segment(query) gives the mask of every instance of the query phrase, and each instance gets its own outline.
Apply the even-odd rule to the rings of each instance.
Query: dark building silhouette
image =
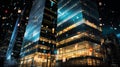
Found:
[[[14,43],[15,41],[15,43],[11,45],[14,45],[12,49],[10,54],[11,54],[12,59],[10,60],[12,60],[11,63],[13,60],[17,60],[14,62],[18,62],[17,59],[18,61],[19,57],[21,46],[23,36],[27,23],[27,19],[28,21],[27,17],[29,16],[29,12],[31,3],[31,1],[18,0],[19,1],[12,0],[8,0],[10,1],[4,1],[0,2],[1,7],[0,18],[1,16],[0,21],[1,21],[0,24],[0,30],[1,28],[0,33],[1,31],[0,36],[0,62],[1,62],[0,66],[3,67],[1,66],[6,65],[8,64],[9,66],[10,67],[9,63],[7,63],[5,61],[7,57],[7,55],[6,57],[7,51],[10,47],[9,48],[10,41],[12,37],[14,29],[15,29],[15,24],[16,24],[18,18],[20,17],[18,24],[16,26],[18,26],[18,29],[16,29],[17,33],[15,34],[16,36],[17,37],[12,39],[15,39]],[[25,6],[26,8],[23,14],[25,15],[20,16],[20,15],[22,12],[24,8]]]
[[[103,47],[105,51],[105,61],[108,65],[110,67],[114,66],[115,67],[119,67],[120,65],[120,53],[119,55],[120,51],[120,48],[119,41],[117,37],[113,32],[112,34],[110,34],[106,36],[105,37],[105,41],[102,46],[103,46]]]

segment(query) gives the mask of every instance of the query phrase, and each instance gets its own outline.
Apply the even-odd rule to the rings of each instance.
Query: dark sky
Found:
[[[119,0],[96,0],[99,6],[98,7],[99,9],[100,19],[102,26],[101,26],[105,32],[108,31],[108,32],[111,31],[117,32],[115,31],[119,32],[120,30],[120,5]],[[4,23],[11,22],[7,20],[10,19],[13,23],[16,21],[14,21],[16,18],[18,13],[17,13],[19,9],[23,8],[22,7],[21,4],[22,6],[22,1],[25,1],[23,0],[0,0],[0,17],[1,19],[0,20],[4,22]],[[3,20],[2,18],[4,18],[4,15],[6,19]],[[31,1],[29,0],[24,0],[27,1]],[[11,20],[14,19],[13,21]]]
[[[99,9],[100,19],[102,26],[104,35],[105,34],[107,34],[111,32],[112,34],[112,32],[119,33],[120,29],[120,6],[119,8],[120,5],[119,0],[98,0]]]

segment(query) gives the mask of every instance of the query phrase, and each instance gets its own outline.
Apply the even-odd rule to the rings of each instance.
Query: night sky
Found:
[[[118,1],[120,0],[97,0],[98,7],[99,11],[100,19],[99,17],[100,23],[100,25],[103,29],[103,34],[108,34],[113,32],[118,33],[119,33],[120,29],[120,7],[119,7],[120,5]],[[23,8],[25,3],[22,3],[26,0],[0,0],[0,26],[1,26],[0,28],[3,29],[5,28],[3,27],[7,27],[5,26],[11,24],[11,26],[14,26],[16,20],[18,16],[18,14],[22,11],[18,11],[23,9],[21,8]],[[27,0],[25,1],[29,1],[31,0]],[[5,23],[6,25],[3,24]],[[11,29],[13,29],[12,27]]]
[[[120,5],[118,0],[98,0],[98,3],[99,7],[98,5],[99,9],[98,7],[99,11],[100,19],[99,19],[101,22],[103,30],[103,34],[115,33],[118,34],[120,30],[120,6],[119,8]]]

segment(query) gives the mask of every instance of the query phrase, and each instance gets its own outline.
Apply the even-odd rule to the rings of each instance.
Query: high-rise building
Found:
[[[60,67],[64,67],[69,66],[67,67],[84,66],[86,65],[91,66],[99,66],[104,64],[103,60],[104,56],[101,49],[101,45],[103,41],[102,37],[101,39],[101,34],[102,30],[99,26],[99,15],[97,10],[97,6],[93,0],[92,1],[90,0],[59,0],[57,4],[57,1],[55,0],[34,0],[33,3],[30,14],[27,27],[26,26],[26,31],[24,35],[24,38],[21,50],[21,54],[20,65],[22,67],[38,66],[47,67],[55,67],[53,66]],[[54,54],[58,53],[57,54],[57,55]],[[57,48],[57,52],[56,50]]]
[[[20,55],[21,57],[20,62],[20,66],[23,67],[37,66],[46,67],[53,67],[55,63],[55,55],[56,51],[54,51],[56,47],[56,36],[55,38],[56,30],[55,32],[56,28],[56,23],[57,19],[56,21],[57,15],[57,1],[55,0],[34,0],[32,6],[30,13],[30,14],[27,27],[26,26],[26,30],[25,32],[22,46]]]
[[[20,53],[23,39],[25,31],[25,29],[28,23],[28,18],[29,14],[32,4],[32,2],[30,1],[26,1],[25,4],[26,9],[25,10],[23,16],[22,16],[20,21],[18,25],[17,24],[18,27],[16,39],[15,44],[13,48],[13,54],[12,52],[13,57],[15,57],[17,59],[21,58],[20,57]]]
[[[18,8],[15,9],[17,10],[14,10],[14,4],[13,3],[16,3],[15,5],[15,6],[19,4],[17,4],[16,1],[11,1],[5,2],[7,1],[3,2],[0,2],[0,7],[1,5],[0,12],[0,30],[1,28],[0,33],[0,45],[1,43],[0,48],[0,56],[4,56],[5,58],[6,53],[9,43],[11,35],[15,25],[16,20],[18,16],[16,15],[19,13],[14,12],[17,11]],[[9,5],[7,4],[10,4],[11,8],[7,6]],[[14,2],[12,3],[9,2]]]
[[[101,37],[101,34],[102,30],[99,26],[99,15],[97,10],[97,6],[94,0],[59,0],[58,3],[58,8],[57,13],[58,11],[57,20],[57,41],[56,45],[57,49],[57,54],[56,63],[57,67],[67,67],[84,66],[86,65],[91,66],[98,66],[103,65],[103,60],[104,56],[101,52],[101,42],[103,41]]]
[[[0,45],[1,43],[0,48],[0,65],[2,66],[7,57],[6,54],[7,54],[7,50],[9,51],[8,49],[10,48],[10,50],[11,50],[9,55],[13,58],[16,59],[20,58],[19,57],[19,53],[20,53],[21,46],[20,42],[22,42],[22,38],[24,33],[24,29],[26,28],[27,21],[26,16],[28,16],[29,11],[30,7],[31,6],[29,6],[31,1],[27,1],[19,0],[17,1],[13,0],[5,1],[2,0],[2,2],[0,2],[0,7],[1,5],[0,10],[0,22],[1,20],[0,25],[0,30],[1,28],[0,33],[1,31],[0,36]],[[18,18],[19,18],[22,11],[25,6],[27,6],[25,12],[24,10],[24,15],[22,15],[18,23],[20,24],[16,25],[17,19]],[[17,28],[18,26],[18,29],[16,29],[17,33],[15,34],[14,35],[16,35],[16,38],[11,37],[13,36],[13,30],[15,29],[15,24]],[[13,38],[15,43],[13,44],[10,45],[14,47],[11,49],[11,47],[9,47],[10,42],[11,38],[12,40]],[[7,64],[9,64],[5,62],[5,66]]]

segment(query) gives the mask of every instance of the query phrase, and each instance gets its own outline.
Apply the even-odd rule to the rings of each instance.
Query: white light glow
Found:
[[[21,10],[19,8],[18,13],[21,13]]]
[[[7,18],[8,17],[2,17],[3,20]]]

